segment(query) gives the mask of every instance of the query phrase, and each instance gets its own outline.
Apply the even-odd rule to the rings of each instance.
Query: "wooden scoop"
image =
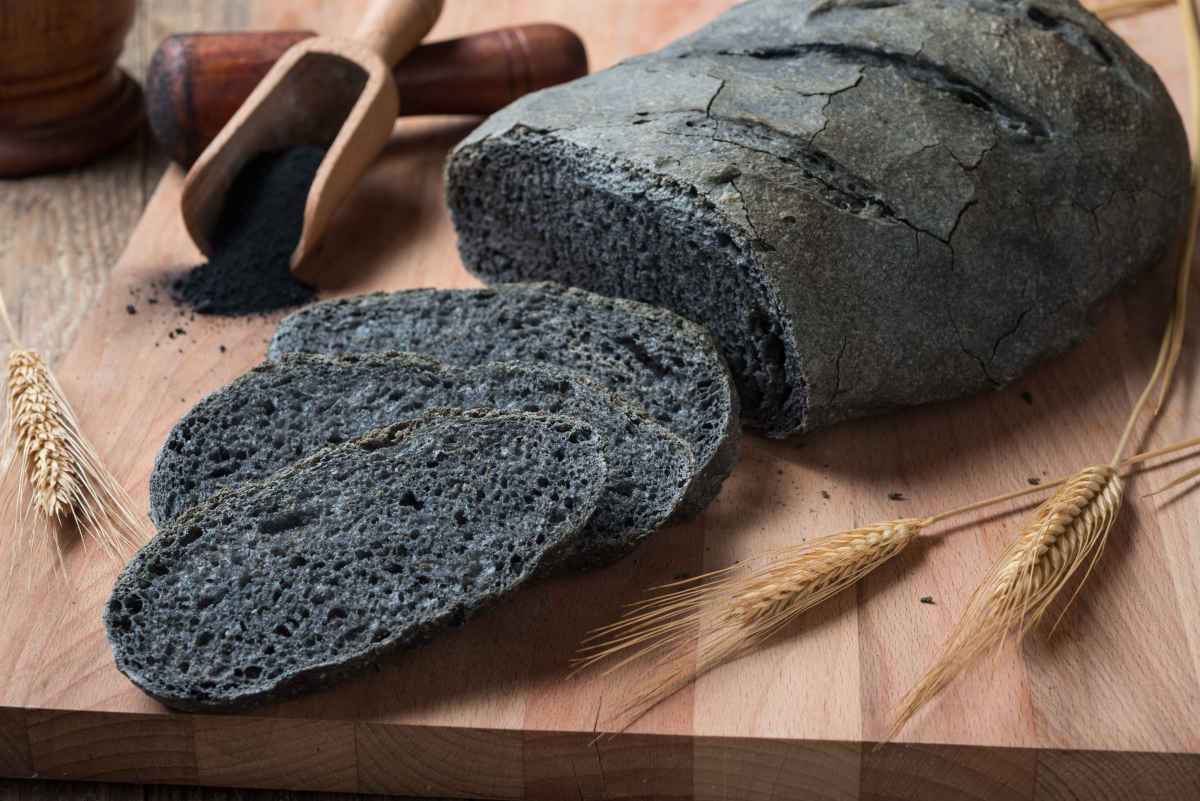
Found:
[[[211,256],[211,236],[229,188],[242,167],[257,154],[305,144],[328,148],[306,199],[301,238],[291,257],[291,268],[296,273],[321,239],[333,215],[364,171],[386,145],[398,114],[399,99],[391,68],[420,42],[439,17],[445,0],[373,0],[352,40],[318,37],[295,44],[279,59],[188,172],[182,192],[181,211],[189,234],[201,251]]]

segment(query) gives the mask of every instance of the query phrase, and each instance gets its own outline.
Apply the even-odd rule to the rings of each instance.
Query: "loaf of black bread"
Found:
[[[349,440],[377,428],[423,415],[430,408],[482,408],[570,415],[587,421],[607,445],[608,480],[596,510],[570,554],[573,567],[597,566],[626,554],[670,517],[692,480],[694,464],[688,445],[621,397],[577,373],[542,365],[494,362],[466,368],[449,366],[416,354],[349,354],[339,357],[294,353],[253,369],[228,386],[207,396],[176,424],[160,450],[150,480],[150,517],[161,525],[221,489],[265,476],[326,446]]]
[[[173,708],[202,711],[239,708],[311,689],[464,620],[509,593],[538,572],[540,564],[567,551],[594,509],[605,484],[606,468],[600,436],[590,424],[569,417],[531,413],[445,412],[378,430],[365,437],[327,448],[261,481],[244,483],[195,506],[160,530],[121,572],[103,615],[117,667],[145,692]]]
[[[530,361],[578,370],[637,403],[691,445],[698,472],[679,510],[684,517],[696,514],[714,498],[736,461],[740,435],[738,398],[726,366],[709,334],[701,327],[666,310],[547,283],[500,286],[478,290],[416,290],[324,302],[306,308],[282,320],[269,348],[269,359],[296,352],[335,354],[351,352],[408,351],[423,353],[453,364],[470,365],[499,360]]]
[[[486,121],[456,148],[447,166],[447,197],[465,266],[487,282],[546,279],[668,307],[713,331],[735,376],[746,421],[777,436],[824,426],[843,419],[1004,385],[1046,355],[1063,350],[1089,333],[1096,306],[1124,281],[1160,261],[1181,233],[1188,205],[1188,145],[1178,113],[1156,74],[1119,38],[1073,0],[754,0],[658,52],[626,60],[608,70],[522,98]]]

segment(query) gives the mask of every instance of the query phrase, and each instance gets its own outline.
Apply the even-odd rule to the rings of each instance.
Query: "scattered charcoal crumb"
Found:
[[[155,305],[159,302],[158,296],[154,296],[147,299],[146,301],[148,304]]]
[[[935,605],[935,602],[932,596],[923,596],[919,599],[921,604]]]
[[[907,500],[906,496],[901,492],[889,492],[888,495],[889,500],[894,501],[903,501]]]
[[[822,498],[827,500],[831,498],[831,494],[826,490],[821,490],[820,494],[821,494]]]
[[[1033,405],[1034,400],[1031,392],[1027,391],[1020,392],[1020,396],[1025,403],[1029,405]]]
[[[777,469],[777,474],[778,476],[782,476],[784,475],[784,471],[781,469]]]
[[[1039,486],[1041,483],[1041,478],[1031,477],[1026,480],[1032,486]]]
[[[125,308],[126,312],[130,315],[135,315],[137,312],[136,306],[132,304],[127,304]]]
[[[183,336],[187,333],[185,329],[181,328],[176,328],[174,331],[175,335],[179,336]]]
[[[173,340],[175,338],[175,334],[174,331],[169,331],[168,334],[168,338]]]
[[[219,344],[219,352],[224,353],[225,353],[227,349],[225,345],[221,344],[220,346]]]

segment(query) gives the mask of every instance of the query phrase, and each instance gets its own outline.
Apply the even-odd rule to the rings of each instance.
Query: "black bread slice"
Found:
[[[265,479],[222,492],[173,521],[135,556],[119,577],[103,616],[117,667],[145,692],[173,708],[198,711],[240,708],[313,689],[467,619],[531,578],[542,562],[566,551],[594,509],[607,472],[600,435],[590,424],[569,417],[526,413],[439,412],[324,450]]]
[[[328,445],[341,443],[379,427],[420,416],[430,408],[475,408],[567,414],[590,422],[608,447],[609,479],[597,509],[570,556],[573,566],[596,566],[624,555],[669,518],[686,491],[695,466],[688,445],[623,398],[579,374],[556,368],[529,364],[495,363],[460,369],[414,354],[353,354],[334,358],[309,354],[293,354],[258,367],[203,400],[172,429],[157,458],[150,480],[151,517],[160,525],[223,488],[265,476]]]
[[[467,365],[490,361],[536,361],[578,370],[635,401],[692,446],[698,472],[679,510],[684,518],[701,512],[714,497],[735,463],[740,440],[739,403],[727,366],[707,330],[668,310],[549,283],[527,283],[468,290],[416,290],[387,294],[380,293],[316,304],[283,319],[270,345],[269,359],[291,352],[326,353],[404,351],[424,353],[450,363]]]

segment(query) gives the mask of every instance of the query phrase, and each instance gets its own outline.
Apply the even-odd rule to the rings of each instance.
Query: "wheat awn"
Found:
[[[65,526],[73,526],[92,539],[113,558],[120,558],[139,541],[143,526],[126,492],[104,465],[83,431],[55,376],[37,352],[22,348],[1,295],[0,314],[16,349],[10,353],[7,364],[7,417],[4,436],[5,505],[14,510],[20,524],[12,543],[11,574],[23,555],[33,549],[41,538],[52,541],[61,564],[60,534]]]

